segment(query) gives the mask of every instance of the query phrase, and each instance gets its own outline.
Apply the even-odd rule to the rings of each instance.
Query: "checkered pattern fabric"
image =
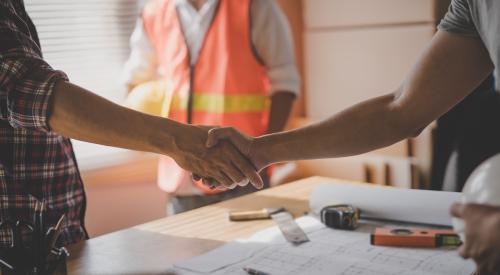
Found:
[[[63,72],[54,70],[43,60],[39,41],[35,27],[26,12],[22,0],[0,0],[0,220],[5,221],[20,220],[31,220],[36,200],[45,200],[49,208],[48,225],[55,224],[62,213],[66,215],[67,221],[61,239],[62,244],[72,243],[87,237],[83,222],[85,207],[85,194],[70,140],[51,132],[47,122],[50,114],[51,96],[55,83],[60,80],[68,80]],[[0,232],[0,247],[10,242],[11,233],[3,228]]]

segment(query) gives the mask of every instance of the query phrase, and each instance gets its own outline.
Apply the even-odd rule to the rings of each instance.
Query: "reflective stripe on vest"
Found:
[[[255,95],[230,95],[216,94],[194,93],[193,98],[193,112],[231,113],[263,112],[265,112],[269,107],[269,99],[267,96]],[[170,108],[171,112],[182,111],[187,110],[188,100],[188,96],[182,96],[177,94],[173,96]]]

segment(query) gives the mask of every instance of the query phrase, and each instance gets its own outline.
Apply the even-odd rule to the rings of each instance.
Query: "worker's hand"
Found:
[[[219,143],[225,141],[229,141],[245,156],[251,161],[257,171],[259,171],[266,167],[267,165],[263,155],[257,152],[255,144],[255,138],[248,136],[232,127],[220,127],[218,128],[214,128],[209,130],[208,134],[208,138],[206,144],[208,148],[214,147]]]
[[[250,182],[248,179],[244,179],[244,180],[240,182],[234,183],[230,186],[226,186],[222,184],[219,184],[215,179],[211,178],[204,178],[199,175],[195,173],[192,173],[192,177],[194,181],[199,181],[201,180],[205,186],[209,187],[211,189],[216,189],[220,190],[233,189],[237,186],[245,186]],[[198,127],[202,129],[207,131],[207,132],[212,129],[218,128],[221,126],[207,125],[195,125]]]
[[[242,154],[252,163],[255,170],[259,171],[266,167],[266,163],[263,157],[255,150],[254,145],[254,138],[248,136],[231,127],[224,127],[220,128],[214,128],[209,131],[208,138],[206,144],[208,148],[212,148],[222,143],[230,141],[239,151]],[[220,186],[215,184],[215,186],[211,181],[206,181],[207,185],[211,187],[220,188]],[[241,186],[247,185],[243,183],[237,184]]]
[[[175,143],[176,150],[172,156],[177,163],[183,168],[190,171],[206,180],[217,184],[216,188],[233,188],[239,184],[248,184],[249,181],[257,188],[262,188],[263,184],[262,180],[251,162],[249,162],[229,141],[224,141],[216,146],[209,148],[205,146],[208,135],[208,127],[200,126],[186,125],[180,133],[176,134]]]
[[[476,262],[477,266],[476,274],[480,275],[485,274],[500,274],[500,207],[495,207],[486,205],[474,204],[454,204],[451,209],[451,214],[456,217],[464,220],[465,226],[464,230],[465,236],[465,241],[459,250],[459,254],[465,258],[471,258]]]

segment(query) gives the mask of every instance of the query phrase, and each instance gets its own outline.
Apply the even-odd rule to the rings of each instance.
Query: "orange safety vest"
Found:
[[[265,66],[258,61],[252,47],[250,24],[250,10],[251,0],[220,0],[212,23],[207,32],[198,60],[194,66],[190,66],[189,54],[173,0],[153,0],[146,5],[143,12],[143,21],[145,30],[157,55],[160,75],[173,84],[173,93],[168,117],[180,122],[204,125],[232,126],[252,136],[265,134],[268,126],[270,85]],[[192,193],[193,186],[205,193],[216,193],[221,191],[208,189],[199,182],[193,182],[188,171],[183,170],[170,158],[161,158],[159,170],[159,185],[163,190],[173,193]]]

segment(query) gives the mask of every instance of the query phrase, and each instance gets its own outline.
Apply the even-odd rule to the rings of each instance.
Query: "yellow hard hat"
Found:
[[[172,86],[170,82],[161,80],[162,81],[152,81],[143,83],[138,85],[130,92],[125,101],[125,106],[134,110],[153,115],[166,117],[168,115],[172,98]]]

